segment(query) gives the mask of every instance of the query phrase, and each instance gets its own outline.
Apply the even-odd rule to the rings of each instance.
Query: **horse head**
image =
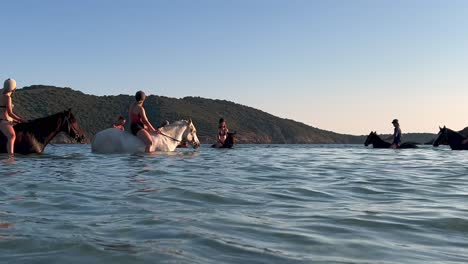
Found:
[[[443,128],[439,127],[439,131],[440,130],[436,139],[434,140],[433,145],[435,147],[437,147],[442,144],[447,144],[448,142],[448,130],[445,125]]]
[[[77,121],[75,117],[71,111],[71,109],[69,109],[62,112],[63,116],[62,123],[60,129],[64,132],[68,134],[69,136],[75,140],[80,143],[84,143],[85,137],[83,130],[82,130]]]
[[[467,149],[466,146],[466,142],[465,144],[466,139],[463,135],[444,126],[443,129],[439,127],[439,131],[438,136],[434,141],[432,145],[436,147],[442,144],[451,145],[449,146],[453,149]]]
[[[366,139],[365,143],[364,144],[366,147],[370,145],[371,144],[373,144],[375,136],[377,135],[376,132],[371,131],[367,138]]]
[[[191,119],[185,122],[187,122],[187,128],[184,132],[183,135],[182,140],[192,144],[193,148],[197,148],[200,147],[200,142],[196,133],[197,131]]]

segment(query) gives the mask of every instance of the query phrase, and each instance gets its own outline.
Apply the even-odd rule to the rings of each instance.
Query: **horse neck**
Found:
[[[187,128],[187,126],[188,125],[184,124],[175,123],[161,128],[161,132],[171,137],[180,141],[181,141],[184,133]]]
[[[36,120],[31,122],[31,125],[33,129],[33,134],[37,141],[41,143],[45,147],[61,130],[62,122],[64,117],[57,115],[52,115],[54,116],[47,117],[43,119]]]
[[[386,142],[379,137],[378,135],[374,135],[373,143],[371,143],[375,146],[373,147],[388,147],[391,145],[387,142]]]
[[[447,137],[449,145],[452,146],[460,145],[461,143],[465,138],[460,134],[456,132],[451,130],[447,130]]]

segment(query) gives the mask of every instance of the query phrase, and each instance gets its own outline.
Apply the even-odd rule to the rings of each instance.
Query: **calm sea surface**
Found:
[[[468,263],[468,151],[458,152],[443,148],[424,147],[417,150],[377,150],[358,145],[240,145],[231,150],[210,149],[207,145],[196,151],[184,150],[175,153],[148,155],[100,155],[90,153],[90,145],[49,145],[43,155],[18,156],[13,164],[0,163],[0,263],[285,263]]]

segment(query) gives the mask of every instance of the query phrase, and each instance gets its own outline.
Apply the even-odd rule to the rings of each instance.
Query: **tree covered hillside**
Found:
[[[340,134],[315,128],[296,121],[279,118],[259,110],[224,100],[215,100],[196,97],[187,97],[180,99],[149,95],[145,103],[145,107],[148,117],[153,124],[157,126],[164,120],[172,121],[192,118],[197,129],[200,140],[204,143],[212,143],[215,139],[218,120],[221,116],[225,118],[231,131],[238,131],[238,143],[363,143],[363,137]],[[134,100],[133,95],[104,96],[89,95],[67,88],[62,88],[50,86],[35,85],[17,90],[14,96],[15,110],[29,120],[38,118],[71,108],[80,123],[81,127],[85,129],[90,138],[100,130],[110,127],[120,114],[128,118],[128,107]]]

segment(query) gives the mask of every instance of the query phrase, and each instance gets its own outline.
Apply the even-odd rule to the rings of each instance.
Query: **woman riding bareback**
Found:
[[[144,142],[145,146],[145,152],[149,153],[153,144],[153,138],[150,133],[159,133],[159,131],[154,128],[151,124],[147,118],[145,110],[143,107],[143,104],[146,99],[146,94],[142,91],[138,91],[135,95],[136,102],[131,105],[129,109],[129,114],[131,133],[139,138]]]
[[[0,131],[6,136],[7,140],[7,144],[6,144],[8,156],[9,158],[13,158],[14,154],[14,145],[16,137],[16,133],[13,127],[14,123],[27,122],[25,120],[13,112],[12,95],[16,89],[16,81],[12,79],[5,80],[3,88],[0,95]]]
[[[400,126],[398,119],[394,119],[392,122],[392,123],[394,127],[394,132],[392,136],[390,137],[393,139],[392,143],[391,148],[395,149],[400,147],[401,142],[401,138],[402,134]]]

